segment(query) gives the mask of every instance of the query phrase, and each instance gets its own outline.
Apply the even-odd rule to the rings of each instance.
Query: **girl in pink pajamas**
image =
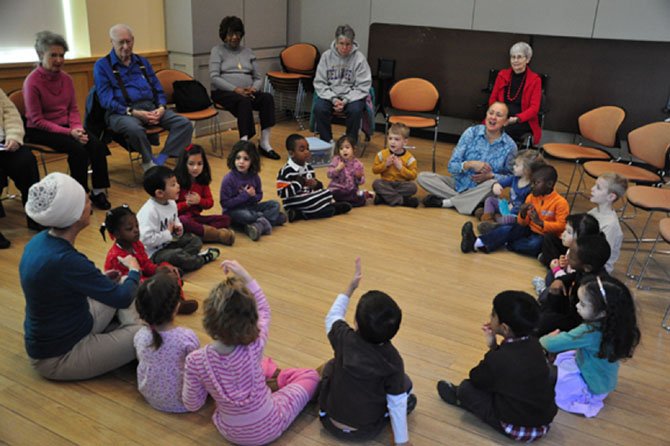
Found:
[[[246,445],[266,444],[278,438],[289,426],[314,395],[319,383],[319,375],[314,369],[285,369],[280,371],[270,359],[263,358],[263,351],[268,338],[270,308],[265,296],[259,285],[237,261],[226,260],[221,264],[225,273],[234,273],[210,292],[210,296],[205,300],[203,325],[214,342],[189,354],[186,360],[182,397],[185,407],[192,411],[198,411],[204,404],[209,393],[216,402],[216,408],[212,417],[214,424],[225,439],[235,444]],[[275,379],[278,389],[273,394],[266,381]]]

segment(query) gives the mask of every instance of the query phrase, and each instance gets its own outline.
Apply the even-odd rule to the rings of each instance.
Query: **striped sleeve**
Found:
[[[182,400],[185,406],[188,410],[193,412],[199,410],[205,404],[207,397],[207,391],[199,377],[204,371],[201,364],[204,353],[204,348],[193,352],[186,357],[183,380],[182,395]]]

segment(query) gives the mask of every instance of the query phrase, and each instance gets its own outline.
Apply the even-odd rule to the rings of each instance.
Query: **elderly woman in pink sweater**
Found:
[[[108,174],[106,157],[109,153],[106,145],[83,129],[76,101],[73,79],[62,70],[64,63],[64,55],[69,49],[64,37],[49,31],[43,31],[37,34],[35,46],[39,59],[39,66],[29,74],[24,83],[23,89],[26,111],[26,143],[33,143],[47,145],[60,152],[67,153],[71,176],[88,191],[88,165],[92,170],[92,189],[90,193],[91,201],[98,209],[109,210],[111,206],[107,198],[104,190],[110,186]]]

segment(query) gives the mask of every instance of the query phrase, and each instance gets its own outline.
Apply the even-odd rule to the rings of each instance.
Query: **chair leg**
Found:
[[[44,154],[45,153],[40,152],[40,158],[44,172],[45,177],[47,174],[48,176],[48,172],[46,160]]]
[[[435,127],[433,144],[432,151],[432,173],[436,172],[436,145],[438,133],[438,129],[437,124]]]
[[[637,289],[641,289],[641,283],[645,273],[656,249],[657,244],[660,237],[660,233],[654,242],[654,243],[651,249],[648,254],[647,258],[644,264],[643,265],[637,280],[636,287]]]
[[[385,121],[384,135],[383,148],[385,149],[387,148],[387,144],[388,126],[389,122],[387,117],[387,119],[385,119]]]
[[[670,332],[670,324],[668,323],[668,319],[670,315],[670,304],[669,304],[666,309],[664,316],[661,322],[661,327],[666,330]]]
[[[583,168],[579,163],[578,161],[575,165],[575,170],[579,170],[580,172],[579,178],[576,186],[573,193],[573,198],[570,204],[570,209],[574,208],[574,204],[579,193],[581,185],[583,182],[584,174],[585,172]],[[567,198],[567,193],[566,196]]]
[[[631,274],[634,262],[636,261],[636,257],[639,252],[642,242],[643,237],[652,218],[654,212],[650,211],[647,219],[640,235],[637,241],[636,247],[634,252],[629,262],[626,272],[626,276],[632,279],[636,279],[636,276]]]

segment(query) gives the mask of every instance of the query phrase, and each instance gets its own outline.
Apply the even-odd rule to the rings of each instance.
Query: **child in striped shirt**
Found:
[[[227,260],[222,263],[223,271],[232,275],[215,287],[205,301],[203,326],[215,342],[191,353],[187,358],[184,372],[183,401],[187,409],[197,412],[205,403],[209,393],[216,402],[216,409],[212,417],[214,424],[226,440],[235,444],[250,445],[266,444],[275,440],[286,430],[314,395],[319,383],[319,375],[314,369],[284,369],[280,371],[270,359],[263,358],[263,351],[268,338],[270,315],[270,308],[265,296],[259,285],[237,261]],[[277,391],[273,393],[268,385],[270,380],[276,381]]]
[[[277,192],[282,201],[290,222],[300,218],[308,219],[325,218],[351,211],[352,205],[346,202],[335,202],[331,191],[324,188],[322,183],[316,179],[314,169],[309,163],[311,156],[309,149],[309,144],[304,136],[297,134],[290,134],[286,141],[286,147],[289,153],[289,159],[279,172],[277,178]]]

